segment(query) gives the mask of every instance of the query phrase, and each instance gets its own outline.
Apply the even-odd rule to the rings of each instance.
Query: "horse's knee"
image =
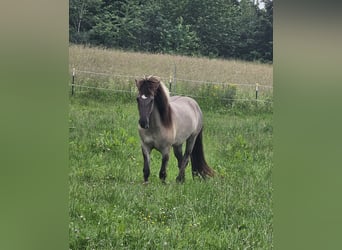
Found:
[[[169,154],[167,153],[168,154],[164,154],[162,159],[162,163],[159,174],[159,178],[164,181],[166,177],[166,170],[169,159]]]

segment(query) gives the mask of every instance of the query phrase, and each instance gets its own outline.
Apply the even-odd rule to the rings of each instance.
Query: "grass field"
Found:
[[[72,44],[69,48],[69,55],[70,69],[74,67],[79,70],[83,70],[96,72],[111,73],[140,77],[144,75],[155,74],[168,80],[170,75],[174,74],[174,68],[176,65],[176,76],[181,79],[200,80],[204,81],[221,82],[240,84],[253,83],[258,83],[262,85],[271,86],[273,83],[273,66],[268,64],[254,63],[235,60],[228,60],[201,58],[160,54],[155,54],[137,53],[114,50],[94,48],[90,48]]]
[[[69,225],[70,249],[273,249],[272,210],[272,184],[271,180],[273,149],[272,144],[273,127],[272,120],[272,109],[256,108],[247,110],[243,107],[212,106],[210,102],[200,102],[204,115],[204,150],[208,164],[217,172],[217,177],[205,181],[193,180],[189,165],[186,172],[186,180],[184,184],[177,184],[175,180],[178,170],[175,157],[171,156],[168,169],[167,185],[163,185],[159,180],[158,176],[161,158],[157,152],[152,152],[150,185],[143,185],[142,167],[143,163],[137,127],[138,113],[134,96],[107,91],[92,90],[78,93],[70,99],[70,115],[69,119],[70,129],[69,152],[70,159],[69,192],[70,221]]]

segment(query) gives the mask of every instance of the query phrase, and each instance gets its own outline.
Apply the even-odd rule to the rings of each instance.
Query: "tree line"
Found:
[[[259,8],[259,0],[181,0],[177,1],[167,0],[118,0],[114,1],[106,0],[69,0],[69,39],[71,43],[84,44],[156,53],[165,53],[239,59],[243,60],[269,62],[273,62],[273,0],[263,0],[264,8]]]

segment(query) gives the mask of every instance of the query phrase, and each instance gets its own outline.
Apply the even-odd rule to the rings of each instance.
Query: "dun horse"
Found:
[[[137,99],[139,114],[139,133],[141,140],[142,151],[144,162],[143,171],[145,184],[147,183],[150,173],[150,153],[152,149],[158,150],[162,155],[162,162],[159,177],[165,183],[166,174],[166,170],[169,159],[170,150],[173,146],[174,154],[178,162],[179,173],[176,179],[179,182],[183,182],[185,178],[185,170],[190,158],[191,160],[193,177],[199,174],[204,178],[208,176],[214,176],[214,172],[206,163],[203,151],[202,136],[203,123],[202,120],[202,113],[196,101],[188,97],[176,96],[169,97],[169,92],[163,83],[156,76],[150,76],[139,80],[135,80],[139,93]],[[182,146],[185,141],[186,145],[184,156],[182,150]]]

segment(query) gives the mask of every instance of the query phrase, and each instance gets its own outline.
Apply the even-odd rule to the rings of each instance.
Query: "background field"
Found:
[[[189,169],[187,169],[186,184],[180,185],[175,182],[177,171],[175,157],[171,157],[168,170],[167,185],[162,185],[158,178],[161,157],[157,152],[153,152],[152,159],[150,185],[142,186],[142,159],[137,128],[138,115],[134,95],[129,92],[121,93],[95,89],[79,90],[70,99],[70,115],[69,119],[70,135],[69,147],[70,161],[70,170],[69,181],[70,187],[69,208],[70,218],[69,229],[71,249],[244,249],[248,248],[269,249],[273,247],[272,232],[272,188],[271,177],[273,150],[272,143],[273,128],[272,119],[272,104],[257,104],[253,102],[234,102],[233,106],[225,103],[212,102],[211,98],[199,99],[204,115],[204,148],[208,163],[219,174],[209,181],[192,180]],[[272,66],[232,61],[214,60],[129,53],[70,46],[70,68],[75,67],[94,72],[118,72],[129,75],[142,75],[146,74],[169,75],[173,64],[177,60],[177,69],[188,69],[193,71],[187,77],[196,80],[214,80],[208,76],[215,70],[215,81],[226,81],[242,83],[257,81],[268,85],[272,84]],[[78,78],[81,84],[92,84],[111,88],[108,83],[123,85],[122,79],[93,77]],[[231,69],[230,65],[235,65],[234,74],[227,73]],[[245,89],[239,90],[237,95],[244,94]],[[132,79],[125,79],[129,85]],[[273,97],[268,92],[267,97]],[[184,66],[178,66],[183,62]]]
[[[257,83],[269,86],[273,84],[273,66],[269,64],[254,63],[235,60],[229,60],[202,58],[160,54],[135,53],[116,50],[93,48],[86,47],[79,45],[71,45],[69,48],[69,58],[70,69],[73,67],[80,70],[87,70],[97,72],[106,72],[139,77],[148,74],[155,74],[168,80],[170,74],[174,74],[174,67],[176,64],[177,73],[177,77],[193,80],[238,83],[236,84]]]

